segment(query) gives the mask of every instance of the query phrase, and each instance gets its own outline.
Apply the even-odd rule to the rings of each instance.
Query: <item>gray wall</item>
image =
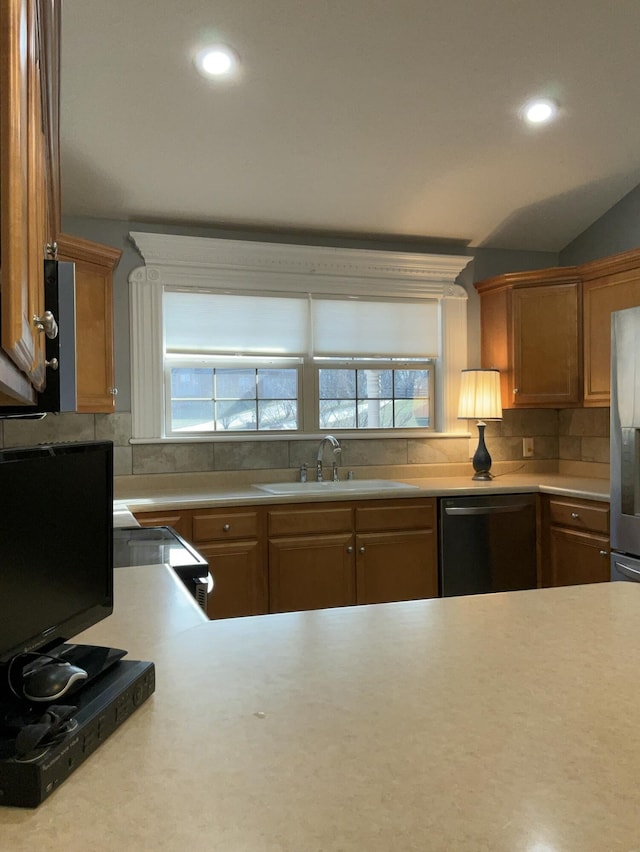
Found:
[[[564,248],[560,253],[560,265],[575,265],[640,247],[640,185],[624,196],[620,201]]]

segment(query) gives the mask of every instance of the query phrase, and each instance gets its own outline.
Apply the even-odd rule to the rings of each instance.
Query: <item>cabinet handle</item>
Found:
[[[365,546],[361,546],[359,549],[359,553],[362,554],[366,553],[365,552]]]
[[[348,546],[346,551],[348,554],[352,554],[353,552],[353,546]]]
[[[605,550],[601,550],[600,549],[599,554],[604,557],[608,556],[608,551]]]
[[[45,332],[48,339],[55,339],[58,334],[58,326],[55,317],[51,311],[46,310],[42,316],[34,315],[33,318],[33,324],[38,331]]]
[[[571,518],[575,520],[579,519],[580,515],[576,512],[572,512],[571,514]]]
[[[231,528],[231,526],[229,523],[225,523],[222,528],[224,532],[229,532]]]

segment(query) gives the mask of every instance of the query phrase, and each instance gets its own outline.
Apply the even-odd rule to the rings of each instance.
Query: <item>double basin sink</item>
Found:
[[[380,479],[368,479],[356,480],[350,480],[332,481],[334,480],[320,481],[266,483],[254,484],[254,488],[276,495],[297,495],[355,493],[402,491],[415,489],[419,486],[395,481]]]

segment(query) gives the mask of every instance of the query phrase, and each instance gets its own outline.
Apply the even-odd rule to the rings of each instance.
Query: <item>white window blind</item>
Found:
[[[240,353],[245,354],[302,355],[307,351],[308,333],[308,306],[306,298],[262,296],[164,290],[164,307],[165,352],[170,353],[219,354],[224,355]]]
[[[413,301],[330,299],[314,299],[312,303],[313,354],[317,356],[388,357],[436,357],[438,353],[438,303],[434,300]]]

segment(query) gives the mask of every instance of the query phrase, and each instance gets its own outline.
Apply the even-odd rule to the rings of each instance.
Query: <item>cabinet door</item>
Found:
[[[113,271],[121,255],[120,250],[75,237],[60,235],[58,239],[58,259],[75,262],[76,318],[77,408],[78,412],[97,413],[111,413],[115,407],[115,392],[113,337]]]
[[[434,597],[438,595],[436,534],[432,529],[419,531],[382,533],[365,533],[356,535],[356,599],[358,604],[369,604]]]
[[[552,585],[558,586],[602,582],[608,581],[610,577],[609,552],[609,541],[608,537],[556,527],[550,527],[550,564]]]
[[[191,543],[192,537],[191,512],[177,512],[167,511],[165,512],[135,512],[135,518],[140,525],[145,527],[160,526],[169,526]]]
[[[279,612],[305,610],[352,605],[356,603],[355,586],[355,568],[353,548],[353,536],[349,533],[342,534],[294,537],[269,540],[269,590],[270,612]]]
[[[0,220],[0,262],[2,273],[0,296],[1,321],[0,328],[0,403],[35,402],[34,390],[43,390],[45,383],[45,336],[34,327],[33,315],[41,316],[44,310],[44,279],[43,266],[47,245],[54,242],[59,214],[51,205],[58,202],[60,196],[52,184],[56,180],[58,79],[50,74],[57,67],[59,11],[58,2],[43,3],[36,0],[3,0],[0,9],[0,182],[1,199]]]
[[[265,567],[260,564],[258,541],[229,541],[231,542],[198,544],[198,552],[207,560],[214,584],[207,600],[207,615],[212,619],[266,614],[268,610],[267,572]]]
[[[611,312],[640,305],[640,263],[636,268],[584,282],[583,290],[584,342],[584,405],[607,407],[610,403]]]
[[[513,404],[517,407],[563,407],[579,404],[581,392],[579,344],[581,340],[580,329],[580,284],[576,282],[543,286],[515,288],[512,292],[513,356]]]

